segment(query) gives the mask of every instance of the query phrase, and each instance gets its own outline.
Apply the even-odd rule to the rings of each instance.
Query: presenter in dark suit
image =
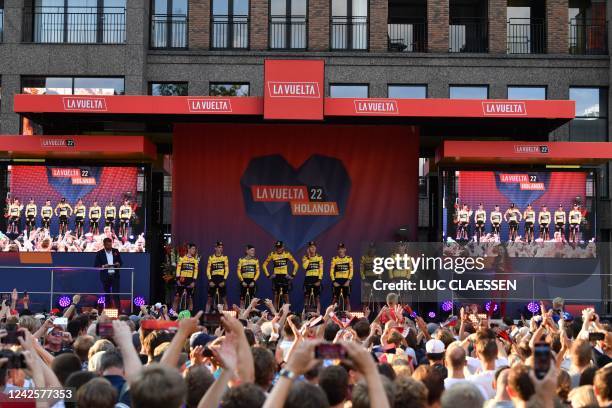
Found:
[[[112,240],[106,237],[103,241],[104,248],[96,253],[95,266],[97,268],[101,268],[100,273],[100,277],[103,287],[105,293],[120,293],[120,271],[113,268],[121,268],[122,264],[122,260],[119,251],[116,249],[112,248]],[[112,301],[113,307],[120,309],[119,295],[112,295],[111,299]]]

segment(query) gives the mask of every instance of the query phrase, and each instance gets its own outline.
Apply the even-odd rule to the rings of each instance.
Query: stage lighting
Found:
[[[446,300],[442,302],[441,306],[441,310],[444,312],[450,312],[453,308],[453,302],[450,300]]]
[[[410,317],[414,319],[415,317],[416,319],[417,315],[416,311],[414,311],[410,313]]]
[[[135,306],[140,307],[146,304],[144,297],[140,296],[138,296],[134,298],[133,302]]]
[[[537,302],[533,301],[531,302],[529,302],[526,307],[528,311],[534,314],[539,312],[540,308]]]
[[[58,303],[60,307],[65,308],[71,305],[71,300],[69,296],[60,296],[58,300]]]
[[[118,309],[104,309],[104,314],[110,318],[117,318],[119,314],[119,313]]]
[[[498,304],[494,302],[490,301],[489,301],[485,303],[485,310],[488,312],[496,312],[498,309]],[[492,307],[492,311],[491,309]]]
[[[436,313],[432,311],[431,310],[428,314],[428,317],[432,319],[434,319],[436,317]]]
[[[99,296],[97,300],[97,304],[100,305],[105,305],[105,296]]]

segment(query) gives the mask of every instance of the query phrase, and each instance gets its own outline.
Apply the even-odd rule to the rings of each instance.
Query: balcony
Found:
[[[449,52],[454,53],[484,53],[488,52],[488,23],[487,19],[481,18],[465,18],[451,18],[449,28]]]
[[[307,48],[307,21],[306,16],[298,16],[270,15],[269,38],[269,45],[270,49],[288,50],[293,49],[303,50]]]
[[[213,15],[211,23],[211,49],[249,49],[249,19],[248,15]]]
[[[126,10],[122,8],[109,8],[71,7],[67,8],[55,7],[40,7],[33,10],[29,9],[24,10],[23,19],[23,33],[22,42],[45,43],[98,44],[118,44],[125,43],[126,37]],[[2,26],[0,22],[0,35],[2,31]]]
[[[331,50],[368,50],[368,20],[366,16],[354,16],[350,18],[345,17],[333,16],[330,23],[331,37],[330,46]]]
[[[607,45],[607,26],[605,21],[597,21],[572,19],[569,23],[569,53],[579,55],[596,55],[607,54],[608,50]]]
[[[388,50],[396,52],[427,52],[427,38],[426,23],[425,19],[392,19],[388,24]]]
[[[507,24],[507,54],[537,54],[546,52],[546,25],[544,20],[524,18],[510,18]]]
[[[151,16],[150,37],[150,48],[155,49],[184,49],[188,47],[188,39],[187,35],[188,29],[188,19],[186,15],[175,15],[155,14]]]

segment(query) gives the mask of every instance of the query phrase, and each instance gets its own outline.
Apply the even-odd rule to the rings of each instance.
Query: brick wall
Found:
[[[210,0],[189,0],[189,30],[188,34],[189,46],[190,49],[208,49],[210,44],[210,39],[209,35],[210,29]]]
[[[329,50],[330,46],[329,36],[330,4],[330,0],[308,0],[308,49],[311,50],[320,51]]]
[[[370,2],[369,43],[369,50],[375,52],[382,52],[387,50],[388,46],[388,32],[387,28],[388,14],[388,1],[384,0],[373,0]]]
[[[250,50],[264,50],[268,49],[268,0],[250,0]]]
[[[507,53],[507,0],[489,0],[488,12],[489,30],[489,53]]]
[[[547,37],[547,53],[552,54],[568,54],[568,0],[548,0],[546,3],[546,15]]]
[[[428,52],[443,52],[445,53],[449,51],[449,0],[431,0],[427,2],[427,10]]]

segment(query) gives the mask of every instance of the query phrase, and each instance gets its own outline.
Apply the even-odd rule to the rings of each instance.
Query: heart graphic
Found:
[[[56,191],[70,203],[76,202],[80,198],[82,198],[96,188],[96,184],[100,179],[103,168],[97,167],[67,167],[47,166],[47,177],[49,185],[53,187]],[[93,178],[96,183],[92,184],[73,184],[72,177],[69,175],[76,171],[77,177],[88,178]]]
[[[548,189],[550,174],[542,172],[537,173],[537,177],[535,180],[531,180],[532,183],[542,183],[545,189],[541,190],[531,190],[527,189],[521,190],[521,182],[502,182],[501,178],[501,174],[510,175],[524,175],[528,173],[495,172],[495,178],[497,189],[509,199],[511,203],[514,203],[517,207],[522,208],[526,207],[529,204],[534,202],[545,193]]]
[[[342,219],[346,208],[351,187],[351,180],[342,162],[336,158],[319,155],[314,155],[307,159],[299,168],[295,169],[280,155],[270,155],[251,159],[241,179],[241,186],[247,215],[276,239],[283,241],[290,250],[295,251],[305,246],[308,241],[315,240],[319,235]],[[290,202],[286,201],[281,202],[259,201],[253,199],[252,186],[299,186],[314,187],[322,189],[324,202],[335,202],[338,209],[337,215],[292,215]]]

